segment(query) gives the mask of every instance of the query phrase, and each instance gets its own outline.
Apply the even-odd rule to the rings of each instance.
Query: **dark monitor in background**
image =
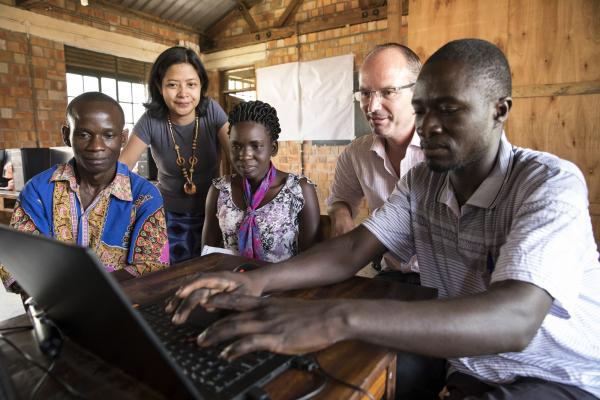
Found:
[[[54,166],[52,165],[66,163],[73,158],[73,152],[71,147],[65,146],[59,147],[50,147],[50,163],[49,167]]]
[[[0,187],[3,187],[7,186],[8,182],[8,178],[4,177],[3,173],[5,164],[9,161],[8,151],[4,149],[0,149]]]
[[[34,176],[48,169],[52,166],[58,163],[62,163],[66,162],[72,158],[72,150],[68,147],[56,147],[54,148],[35,148],[7,149],[11,161],[13,166],[13,175],[15,190],[19,191],[22,190],[26,182]]]
[[[143,152],[137,164],[137,173],[147,179],[151,181],[157,180],[157,167],[152,156],[151,151],[149,146],[146,151]]]

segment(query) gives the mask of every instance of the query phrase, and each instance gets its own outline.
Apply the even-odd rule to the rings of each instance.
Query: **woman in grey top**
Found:
[[[215,101],[207,97],[208,77],[205,69],[198,56],[193,50],[182,47],[172,47],[163,52],[153,64],[149,81],[150,100],[145,105],[147,111],[137,122],[119,160],[132,168],[146,148],[150,145],[153,158],[158,168],[158,187],[163,197],[167,220],[171,263],[179,262],[200,255],[206,196],[213,178],[219,175],[219,154],[222,146],[228,155],[228,130],[227,115]]]

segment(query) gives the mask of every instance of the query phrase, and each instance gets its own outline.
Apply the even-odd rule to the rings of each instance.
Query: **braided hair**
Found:
[[[276,109],[267,103],[258,100],[239,103],[229,114],[228,122],[230,123],[229,132],[231,132],[232,127],[238,123],[243,122],[254,122],[262,125],[265,127],[273,142],[277,141],[281,130],[277,114]]]

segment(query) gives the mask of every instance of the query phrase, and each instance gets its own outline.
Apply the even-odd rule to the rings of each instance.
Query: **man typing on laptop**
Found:
[[[416,81],[412,102],[416,115],[416,127],[427,163],[414,166],[398,184],[386,203],[360,226],[346,234],[320,244],[287,261],[240,274],[226,272],[207,274],[180,289],[168,307],[175,323],[182,323],[196,303],[211,308],[228,308],[243,312],[221,320],[197,337],[201,346],[233,341],[221,354],[228,359],[260,349],[295,355],[319,350],[339,341],[356,339],[419,354],[447,358],[449,365],[444,399],[597,399],[600,395],[600,265],[591,225],[584,177],[573,164],[552,155],[511,145],[502,131],[512,106],[511,72],[507,59],[497,45],[477,39],[462,39],[446,44],[429,58]],[[330,284],[347,279],[369,261],[389,250],[405,262],[416,253],[423,285],[437,288],[440,299],[409,303],[391,300],[297,300],[257,297],[263,293]]]
[[[162,199],[159,192],[150,182],[130,172],[126,166],[117,161],[126,136],[124,130],[124,114],[118,103],[108,96],[98,92],[87,92],[73,99],[66,109],[67,126],[63,126],[62,133],[64,143],[73,149],[74,157],[69,163],[57,165],[31,179],[23,189],[15,206],[10,225],[15,229],[36,234],[41,234],[65,242],[92,248],[107,271],[124,270],[135,276],[168,266],[169,258],[165,218]],[[19,287],[11,276],[0,265],[0,277],[8,291],[19,291]]]

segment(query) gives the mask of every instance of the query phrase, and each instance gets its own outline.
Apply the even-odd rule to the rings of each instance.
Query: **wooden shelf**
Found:
[[[9,224],[12,213],[17,199],[19,194],[19,192],[0,189],[0,224]]]

